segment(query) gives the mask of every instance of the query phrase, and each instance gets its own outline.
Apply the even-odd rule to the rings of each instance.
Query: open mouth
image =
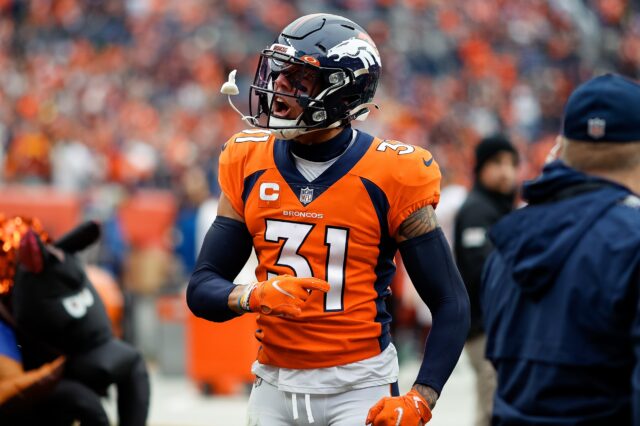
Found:
[[[272,115],[278,118],[287,118],[291,111],[291,107],[288,104],[282,97],[276,96],[274,99],[272,107]]]

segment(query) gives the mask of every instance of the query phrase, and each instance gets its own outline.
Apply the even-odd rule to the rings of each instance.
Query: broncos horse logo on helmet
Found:
[[[327,55],[330,57],[337,56],[337,61],[339,61],[346,56],[361,59],[364,69],[368,70],[370,66],[376,65],[380,66],[381,60],[377,50],[371,49],[371,44],[364,40],[355,38],[351,38],[335,46],[329,50]]]
[[[262,52],[250,93],[250,123],[254,126],[271,130],[280,139],[291,139],[312,131],[343,126],[355,119],[364,120],[368,114],[380,75],[381,61],[377,48],[369,36],[359,25],[344,17],[328,14],[314,14],[301,17],[287,26],[271,46]],[[274,113],[274,104],[282,98],[293,99],[303,108],[300,116],[283,118]],[[274,83],[281,73],[285,73],[295,90],[289,93],[277,90]],[[313,81],[313,90],[306,91],[301,83],[305,79]]]

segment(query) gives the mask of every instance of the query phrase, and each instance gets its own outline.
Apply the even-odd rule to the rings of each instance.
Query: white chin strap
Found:
[[[286,140],[294,139],[299,136],[306,134],[320,131],[339,127],[341,125],[341,121],[337,121],[328,126],[320,128],[286,128],[274,129],[270,128],[270,132],[275,135],[277,139]],[[270,125],[279,126],[303,126],[307,124],[303,121],[282,119],[272,116],[271,115],[269,123]]]
[[[286,128],[274,129],[270,128],[271,133],[275,135],[277,139],[287,140],[294,139],[301,135],[318,131],[330,129],[338,127],[342,124],[340,120],[325,127],[319,128]],[[351,110],[349,115],[353,120],[360,121],[365,121],[368,117],[372,108],[379,109],[378,105],[371,103],[364,103]],[[284,119],[272,116],[271,115],[269,122],[269,126],[283,127],[304,126],[307,124],[299,118],[292,120]]]
[[[271,133],[275,135],[277,139],[281,139],[286,140],[294,139],[299,136],[308,132],[308,129],[304,128],[287,128],[285,127],[302,126],[307,125],[303,121],[296,119],[293,120],[280,118],[273,116],[269,116],[269,129]],[[278,127],[282,127],[284,128],[275,129],[270,126]]]

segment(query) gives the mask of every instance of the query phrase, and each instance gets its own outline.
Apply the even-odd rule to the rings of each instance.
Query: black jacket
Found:
[[[505,215],[513,210],[513,203],[515,194],[509,196],[490,191],[477,182],[456,216],[454,232],[454,249],[456,262],[468,291],[471,308],[471,325],[469,333],[469,338],[479,335],[483,330],[479,296],[479,291],[481,279],[481,275],[485,261],[493,248],[488,237],[489,228]]]

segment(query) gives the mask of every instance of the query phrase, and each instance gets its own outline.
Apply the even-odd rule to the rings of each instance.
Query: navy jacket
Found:
[[[487,338],[487,355],[498,372],[498,386],[495,398],[493,425],[640,425],[640,312],[638,308],[640,279],[640,200],[626,188],[606,180],[582,174],[558,161],[547,165],[539,178],[525,185],[523,195],[530,205],[508,215],[495,225],[490,234],[495,250],[487,261],[483,275],[481,301]]]

